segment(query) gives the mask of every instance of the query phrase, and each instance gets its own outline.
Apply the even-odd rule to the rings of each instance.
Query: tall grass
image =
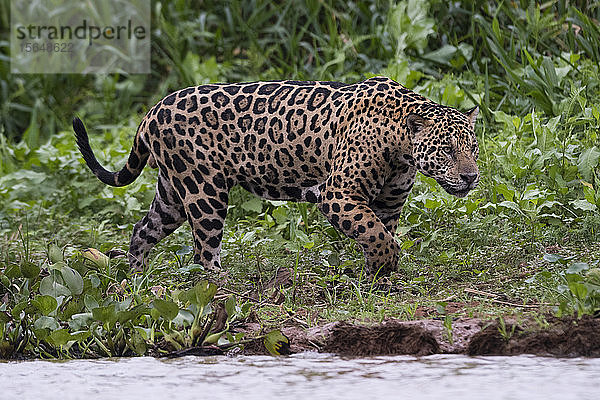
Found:
[[[0,3],[3,17],[0,21],[0,120],[6,137],[13,141],[23,140],[34,149],[69,123],[72,115],[83,110],[92,110],[102,124],[110,124],[126,119],[131,112],[143,112],[148,105],[172,89],[208,81],[222,80],[231,81],[286,78],[355,81],[370,73],[380,73],[388,66],[398,62],[409,63],[412,69],[434,76],[470,72],[487,78],[483,112],[490,121],[489,109],[516,108],[520,114],[535,107],[555,115],[559,112],[555,104],[568,89],[555,80],[548,61],[538,61],[544,57],[563,60],[578,69],[567,53],[595,63],[599,63],[600,31],[598,23],[600,8],[597,1],[507,2],[475,1],[447,2],[438,0],[394,2],[378,0],[372,1],[307,0],[281,3],[263,0],[240,1],[195,0],[153,1],[152,40],[152,74],[145,76],[118,76],[112,88],[102,85],[103,78],[72,75],[13,75],[9,73],[8,36],[8,0]],[[108,98],[119,101],[114,110],[106,109]],[[521,103],[510,92],[524,95],[529,100]],[[471,91],[467,81],[460,85]]]

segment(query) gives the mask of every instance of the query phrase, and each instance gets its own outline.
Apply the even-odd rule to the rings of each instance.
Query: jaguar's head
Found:
[[[478,113],[477,106],[465,114],[448,107],[438,106],[430,110],[425,109],[416,113],[411,113],[406,116],[406,126],[411,139],[412,149],[412,155],[416,168],[425,175],[433,178],[449,193],[458,197],[465,197],[468,192],[476,187],[479,181],[479,170],[476,162],[479,152],[477,140],[473,130]]]

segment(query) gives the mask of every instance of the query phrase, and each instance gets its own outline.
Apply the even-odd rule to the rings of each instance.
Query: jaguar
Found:
[[[133,228],[127,259],[133,269],[141,270],[146,265],[151,248],[187,221],[191,227],[194,243],[194,262],[215,270],[221,269],[220,251],[230,189],[236,184],[261,198],[315,203],[329,223],[362,246],[368,273],[388,274],[397,269],[401,249],[395,237],[401,211],[414,184],[417,171],[434,179],[448,193],[461,198],[478,185],[478,145],[474,129],[478,107],[465,112],[433,102],[388,78],[375,77],[353,84],[319,81],[279,81],[209,84],[185,88],[168,95],[149,110],[138,127],[127,162],[118,172],[111,172],[100,165],[91,148],[85,127],[79,118],[74,118],[73,125],[78,146],[86,164],[99,180],[110,186],[126,186],[139,176],[146,164],[158,170],[156,193],[148,212]]]

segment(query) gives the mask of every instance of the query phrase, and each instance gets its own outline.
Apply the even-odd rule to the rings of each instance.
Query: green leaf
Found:
[[[99,304],[94,297],[89,294],[86,293],[84,297],[84,303],[85,307],[89,310],[88,311],[94,310],[92,309],[99,307]]]
[[[40,272],[40,267],[37,265],[28,261],[24,261],[20,266],[20,270],[22,275],[26,278],[32,279],[37,278]]]
[[[402,250],[406,250],[414,246],[415,242],[414,240],[404,240],[403,242],[402,240],[401,248]]]
[[[481,199],[477,199],[474,201],[467,201],[465,205],[465,209],[466,213],[470,215],[471,214],[476,210],[478,206],[483,200],[483,199],[479,198]]]
[[[560,260],[563,257],[559,256],[560,255],[546,253],[546,254],[543,255],[543,259],[548,262],[553,263],[554,263]]]
[[[328,255],[327,260],[329,265],[333,266],[337,266],[341,265],[341,262],[339,257],[339,253],[337,251],[333,251]]]
[[[129,310],[121,310],[116,313],[117,321],[121,324],[125,324],[126,322],[133,321],[143,314],[148,314],[151,310],[144,304],[140,304]]]
[[[194,316],[192,313],[187,310],[179,310],[177,316],[173,319],[173,323],[178,326],[190,326],[194,321]]]
[[[544,69],[545,75],[545,76],[549,82],[554,87],[558,87],[559,83],[554,64],[550,58],[546,57],[545,56],[542,62],[542,68]]]
[[[191,246],[184,245],[176,251],[176,255],[180,256],[187,255],[191,253],[193,249]]]
[[[223,332],[218,332],[209,335],[205,338],[204,343],[209,344],[216,344],[223,334]]]
[[[0,311],[0,323],[7,323],[11,321],[12,320],[11,315],[4,311]]]
[[[597,193],[591,184],[587,183],[583,183],[584,187],[583,186],[584,196],[585,198],[589,203],[594,204],[600,205],[600,189]]]
[[[159,299],[154,299],[152,303],[153,307],[159,312],[162,317],[170,321],[177,317],[179,312],[179,308],[177,304],[171,301]]]
[[[177,270],[181,273],[194,273],[201,272],[205,270],[204,266],[200,264],[191,264],[180,268]]]
[[[307,234],[303,231],[299,229],[294,229],[290,232],[290,236],[291,236],[293,241],[298,243],[305,247],[308,245],[311,247],[310,245],[312,242]]]
[[[107,323],[111,325],[115,323],[117,318],[115,308],[115,304],[111,304],[107,306],[103,306],[96,308],[92,310],[92,315],[94,319],[99,321],[103,323]]]
[[[86,340],[91,334],[91,332],[86,330],[87,331],[80,331],[71,333],[71,337],[70,340],[72,340],[80,342]]]
[[[584,211],[594,211],[598,208],[597,207],[596,205],[589,202],[588,200],[584,199],[578,199],[580,200],[575,200],[570,202],[571,205],[575,208]]]
[[[584,300],[586,298],[588,291],[585,285],[581,283],[575,282],[569,282],[569,283],[568,287],[571,292],[576,298],[580,300]]]
[[[271,213],[277,225],[282,225],[289,221],[289,215],[288,208],[285,206],[280,206],[276,208],[271,212]]]
[[[447,44],[435,50],[423,55],[423,58],[436,62],[441,64],[450,65],[450,60],[454,57],[458,50],[456,47],[449,44]]]
[[[577,274],[581,273],[581,272],[589,269],[589,265],[586,263],[580,262],[576,262],[571,265],[566,271],[566,273],[571,274]]]
[[[523,213],[522,211],[516,203],[511,201],[503,201],[497,205],[507,208],[508,208],[522,215]]]
[[[108,268],[110,261],[109,257],[104,254],[98,250],[93,248],[89,248],[81,252],[83,257],[91,261],[95,266],[99,268],[104,269]]]
[[[132,338],[132,344],[133,346],[132,350],[133,350],[139,355],[143,355],[145,354],[147,350],[147,346],[146,342],[142,336],[142,334],[137,330],[136,329],[133,333]]]
[[[49,338],[54,345],[61,346],[67,344],[68,340],[72,340],[71,334],[70,334],[67,329],[59,329],[54,331],[50,334]]]
[[[97,288],[100,286],[101,282],[100,278],[95,274],[91,274],[87,275],[87,277],[89,280],[93,288]]]
[[[15,264],[9,264],[4,271],[4,275],[9,278],[12,279],[18,278],[23,276],[22,274],[19,266]]]
[[[28,299],[24,299],[15,305],[10,312],[13,318],[16,319],[20,319],[21,317],[21,312],[22,312],[29,306],[29,302]]]
[[[262,201],[260,198],[256,197],[252,197],[252,198],[248,200],[241,204],[241,206],[244,210],[257,213],[261,213],[262,211]]]
[[[205,317],[211,314],[213,311],[212,305],[209,303],[201,307],[201,312],[200,317]]]
[[[512,201],[514,197],[515,191],[510,189],[506,186],[507,185],[503,183],[495,186],[495,191],[503,196],[505,200],[510,201]]]
[[[54,263],[63,262],[64,260],[63,254],[60,248],[55,244],[50,244],[48,251],[48,256],[51,262]]]
[[[441,206],[441,201],[438,200],[426,199],[425,202],[424,206],[429,209],[435,209]]]
[[[274,356],[281,355],[287,355],[291,354],[291,348],[290,350],[289,340],[286,336],[282,334],[280,330],[274,330],[266,334],[264,338],[264,344],[269,353]]]
[[[125,297],[123,300],[117,303],[116,308],[117,311],[123,311],[128,309],[132,303],[133,301],[133,297]]]
[[[71,292],[68,288],[61,284],[55,281],[53,275],[45,276],[40,283],[40,287],[39,292],[43,295],[48,295],[56,298],[60,296],[70,296]]]
[[[73,295],[80,295],[83,291],[83,280],[81,276],[77,271],[69,267],[65,267],[60,271],[66,285],[69,289]]]
[[[71,320],[69,322],[69,327],[73,330],[83,330],[87,331],[90,325],[94,320],[92,313],[88,312],[89,313],[83,313],[75,314],[71,316]]]
[[[498,41],[502,41],[503,37],[505,37],[501,34],[498,20],[495,16],[492,22],[492,29],[494,34],[498,40]]]
[[[237,313],[236,308],[236,299],[233,295],[229,297],[228,298],[225,303],[225,309],[229,319]]]
[[[193,291],[195,295],[196,303],[199,307],[203,307],[209,304],[214,297],[216,293],[217,289],[216,285],[205,280],[200,282],[194,286]]]
[[[600,122],[600,110],[596,105],[592,106],[592,114],[597,121]]]
[[[197,300],[195,295],[194,288],[190,288],[190,289],[185,290],[178,293],[177,296],[178,300],[184,303],[188,302],[194,304],[195,304]]]
[[[48,315],[54,311],[58,306],[58,302],[54,297],[47,295],[38,295],[30,302],[44,315]]]
[[[134,331],[138,334],[145,340],[150,340],[152,333],[154,330],[151,328],[145,328],[140,326],[136,326],[134,329]]]
[[[40,316],[34,323],[34,329],[40,330],[41,329],[48,329],[52,331],[58,329],[59,329],[59,325],[55,318],[46,316]]]
[[[593,172],[597,167],[599,162],[600,156],[600,150],[595,146],[594,146],[583,151],[580,155],[578,159],[577,166],[579,171],[581,175],[586,181],[591,182],[593,177]]]
[[[48,267],[49,271],[53,271],[55,270],[59,271],[63,269],[67,264],[63,261],[61,261],[51,264],[49,264]]]

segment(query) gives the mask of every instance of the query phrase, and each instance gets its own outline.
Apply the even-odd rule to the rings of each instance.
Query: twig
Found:
[[[239,293],[232,290],[228,289],[224,287],[220,287],[219,290],[219,291],[223,291],[229,293],[229,294],[233,294],[239,297],[242,297],[255,302],[258,302],[258,299],[255,298],[246,294]]]
[[[465,288],[464,291],[465,292],[473,294],[481,295],[482,296],[495,298],[499,297],[499,295],[491,293],[478,290],[475,289]]]
[[[456,294],[454,294],[444,299],[439,300],[436,302],[448,302],[453,300],[457,297]]]
[[[547,303],[527,304],[520,304],[499,300],[496,298],[501,296],[496,294],[495,294],[477,290],[468,288],[464,288],[464,292],[482,296],[491,298],[490,301],[498,304],[506,305],[514,307],[529,308],[538,308],[542,306],[553,306],[554,304]]]

